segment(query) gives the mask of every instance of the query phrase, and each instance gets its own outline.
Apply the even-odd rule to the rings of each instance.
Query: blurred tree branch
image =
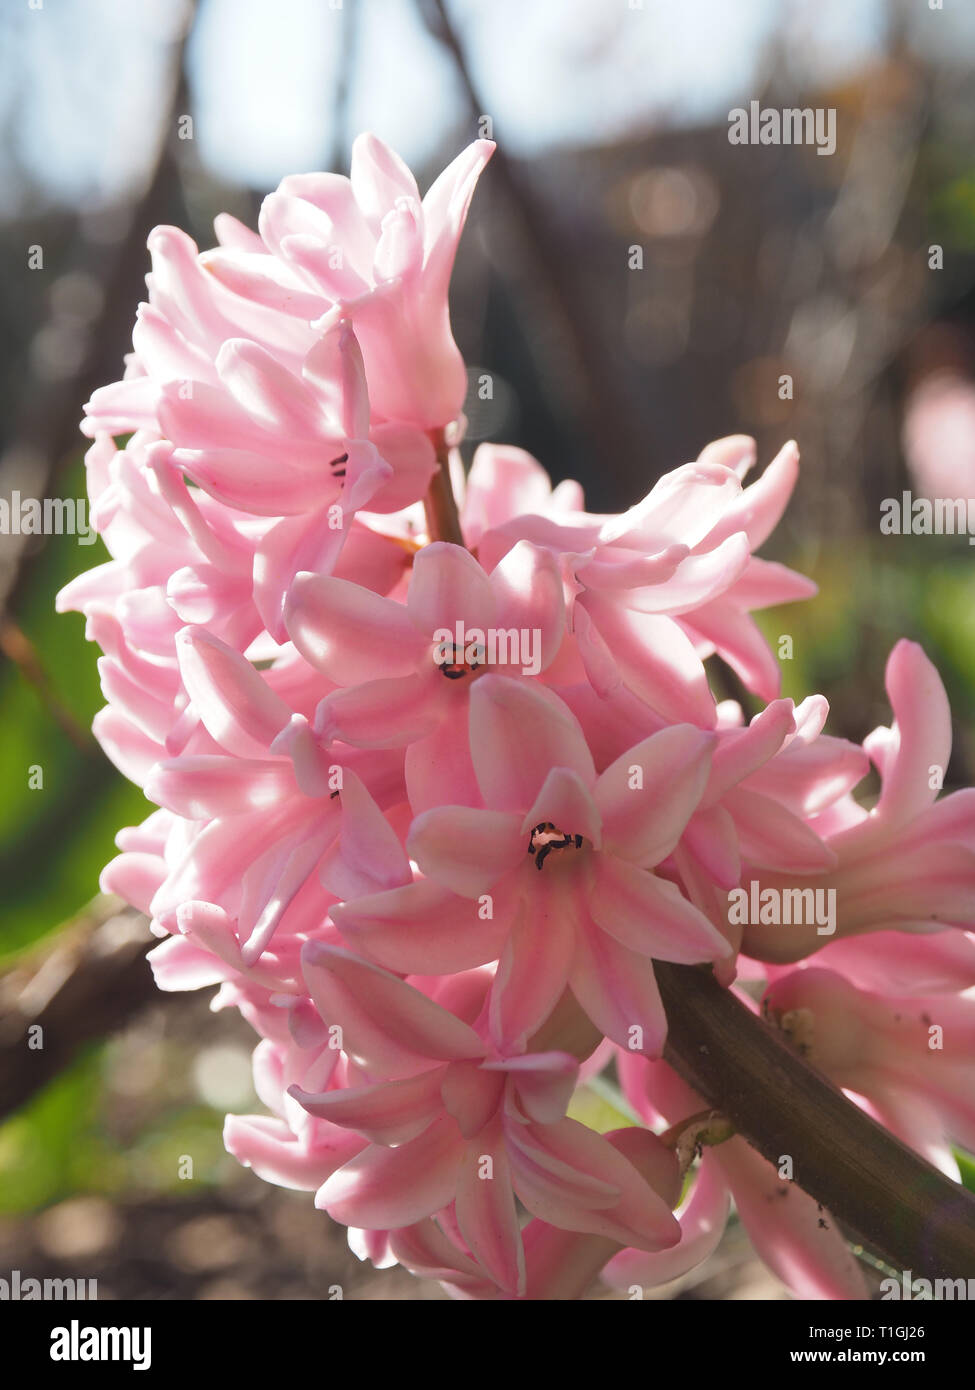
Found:
[[[144,915],[119,908],[116,900],[101,899],[78,921],[0,977],[0,1121],[19,1108],[67,1067],[84,1047],[120,1027],[149,1002],[164,1003],[170,996],[158,991],[144,955],[154,941]]]
[[[9,618],[0,617],[0,653],[14,663],[37,692],[40,699],[48,713],[78,749],[85,754],[97,748],[92,733],[81,726],[70,709],[61,699],[53,687],[36,649],[19,626]]]
[[[548,387],[557,398],[559,412],[570,414],[588,437],[590,454],[596,459],[613,458],[620,470],[645,475],[648,444],[646,429],[633,430],[628,401],[579,292],[577,272],[562,246],[556,229],[510,159],[500,141],[492,159],[494,177],[501,187],[530,266],[529,284],[542,291],[550,321],[547,344],[550,351],[559,351],[566,359],[558,364],[569,379]],[[471,74],[464,49],[444,0],[418,0],[419,10],[431,34],[444,46],[454,63],[475,124],[488,112]],[[551,377],[550,364],[539,362],[541,378]],[[515,300],[526,301],[526,291],[520,285]],[[500,271],[506,270],[503,256],[496,260]]]
[[[360,9],[354,3],[341,10],[341,31],[340,52],[337,73],[332,96],[330,150],[325,167],[336,173],[342,173],[346,167],[351,140],[348,125],[349,102],[356,62]]]
[[[123,239],[89,268],[102,285],[101,310],[89,331],[87,352],[76,375],[28,390],[8,454],[20,453],[30,474],[21,490],[40,499],[51,495],[64,460],[82,447],[78,427],[80,408],[97,386],[118,376],[131,326],[134,304],[144,296],[144,278],[147,268],[146,235],[153,225],[173,215],[174,200],[181,201],[176,133],[178,117],[188,106],[188,87],[185,68],[186,51],[195,16],[195,3],[190,3],[182,36],[173,48],[171,94],[160,128],[158,154],[141,197],[132,205]],[[21,538],[14,564],[0,578],[0,611],[15,612],[33,563],[43,550],[28,553]],[[75,261],[92,260],[91,252],[82,244]],[[8,544],[18,538],[6,537]]]

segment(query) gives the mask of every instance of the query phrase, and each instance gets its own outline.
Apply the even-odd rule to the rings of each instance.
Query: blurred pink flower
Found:
[[[919,494],[932,499],[969,498],[975,496],[975,383],[957,372],[938,372],[924,378],[908,398],[903,427],[903,445],[912,480]]]

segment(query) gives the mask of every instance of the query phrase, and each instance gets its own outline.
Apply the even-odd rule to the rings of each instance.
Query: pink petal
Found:
[[[443,716],[429,733],[412,741],[406,751],[405,774],[409,801],[415,815],[445,804],[480,807],[482,800],[475,777],[469,742],[468,720],[469,708],[462,692],[442,689],[455,683],[437,675],[441,688],[436,708]]]
[[[524,1136],[509,1128],[509,1154],[515,1191],[533,1214],[557,1227],[601,1235],[627,1246],[655,1250],[675,1245],[680,1237],[680,1228],[666,1203],[642,1177],[633,1164],[602,1137],[577,1122],[565,1118],[554,1125],[526,1125]],[[597,1201],[586,1200],[587,1191],[604,1193]]]
[[[652,586],[663,586],[673,577],[690,552],[686,545],[671,545],[656,554],[650,555],[616,546],[603,546],[596,549],[591,558],[573,566],[572,574],[586,588],[640,590]],[[657,611],[653,607],[645,608],[643,604],[634,601],[636,595],[631,594],[626,597],[631,605],[645,611]]]
[[[364,440],[369,432],[370,409],[362,354],[351,323],[347,320],[339,318],[323,332],[315,346],[303,361],[302,377],[314,387],[319,397],[328,402],[329,412],[338,423],[343,434],[350,440]]]
[[[541,464],[524,450],[506,445],[482,443],[475,451],[468,476],[463,509],[464,532],[469,544],[476,545],[485,531],[506,521],[513,516],[545,512],[552,495],[551,481]]]
[[[255,810],[276,804],[295,791],[294,775],[290,764],[282,760],[263,760],[206,755],[189,755],[157,763],[145,782],[145,794],[158,804],[188,818],[201,820]]]
[[[409,862],[398,836],[358,776],[345,768],[339,798],[341,813],[340,831],[335,853],[326,860],[328,868],[322,870],[322,880],[336,896],[345,898],[399,887],[410,882],[412,878]]]
[[[815,596],[818,592],[818,587],[813,581],[781,564],[760,559],[753,554],[744,573],[726,593],[727,600],[738,608],[749,611],[777,605],[802,601]]]
[[[316,1206],[327,1211],[333,1219],[343,1224],[376,1229],[393,1229],[409,1225],[431,1215],[454,1199],[465,1144],[452,1120],[446,1118],[434,1123],[420,1136],[393,1149],[372,1145],[331,1176],[316,1194]]]
[[[333,523],[333,510],[327,506],[306,514],[284,517],[269,528],[259,542],[254,555],[254,600],[261,618],[274,640],[282,644],[289,639],[284,619],[286,596],[297,574],[303,570],[329,575],[337,562],[346,537],[350,514],[343,509],[343,525],[337,528]]]
[[[612,1288],[627,1289],[636,1284],[648,1288],[679,1278],[704,1262],[717,1248],[724,1234],[730,1211],[729,1191],[713,1158],[706,1156],[690,1189],[689,1196],[676,1213],[682,1232],[680,1243],[672,1248],[651,1253],[628,1248],[615,1256],[603,1270],[602,1277]]]
[[[438,177],[428,190],[422,202],[425,231],[425,276],[428,282],[430,295],[445,298],[457,247],[478,179],[496,147],[491,140],[478,139],[462,151]]]
[[[724,958],[730,954],[728,944],[702,913],[683,897],[676,885],[605,853],[597,856],[595,881],[589,899],[589,910],[595,923],[628,949],[640,955],[679,963],[692,964]]]
[[[414,177],[402,159],[387,145],[375,135],[365,133],[356,137],[352,147],[350,167],[350,183],[356,202],[376,234],[383,218],[400,197],[420,203],[420,196]]]
[[[933,935],[916,936],[902,932],[875,932],[866,937],[855,937],[830,941],[817,958],[824,968],[837,970],[860,987],[870,991],[892,995],[923,995],[961,992],[975,988],[975,937],[960,931],[949,929]]]
[[[565,704],[543,686],[499,675],[485,675],[473,683],[470,696],[471,752],[477,779],[487,805],[495,809],[525,812],[534,802],[552,766],[574,770],[588,786],[595,781],[595,769],[580,726]]]
[[[739,787],[727,793],[723,803],[734,819],[743,858],[754,864],[775,869],[780,872],[813,873],[832,867],[836,861],[835,854],[808,825],[772,799]]]
[[[737,885],[741,875],[741,861],[737,834],[733,818],[723,806],[717,805],[708,810],[697,810],[689,819],[682,838],[681,847],[687,850],[713,879],[716,885],[726,891]]]
[[[393,470],[392,478],[381,486],[369,503],[369,511],[381,513],[395,512],[423,498],[438,467],[433,445],[426,434],[409,426],[393,423],[386,423],[376,426],[369,435],[380,456]]]
[[[283,840],[249,869],[243,883],[244,891],[239,918],[241,934],[248,933],[242,949],[242,957],[247,966],[256,963],[269,945],[285,913],[313,875],[326,846],[334,835],[334,825],[327,819],[324,825],[296,844],[289,839]]]
[[[741,610],[733,601],[733,594],[727,594],[688,613],[683,621],[688,630],[705,638],[739,676],[748,689],[767,701],[775,700],[780,693],[781,675],[778,663],[761,631],[748,613]]]
[[[555,1123],[564,1116],[579,1078],[579,1064],[576,1058],[565,1052],[551,1051],[507,1058],[482,1064],[484,1071],[496,1070],[510,1077],[515,1087],[521,1108],[528,1119],[541,1124]]]
[[[514,919],[501,958],[490,994],[489,1021],[491,1035],[500,1051],[511,1054],[523,1051],[528,1040],[549,1017],[565,989],[573,959],[577,911],[574,899],[575,875],[557,875],[522,897],[518,914]]]
[[[406,1143],[423,1132],[443,1111],[441,1090],[443,1067],[434,1068],[397,1081],[326,1091],[320,1094],[309,1093],[298,1086],[288,1087],[288,1093],[310,1114],[334,1124],[353,1129],[373,1143],[391,1145]]]
[[[757,550],[776,527],[784,512],[798,479],[799,457],[796,441],[788,441],[766,468],[758,481],[752,483],[728,508],[721,520],[717,522],[708,539],[710,543],[738,531],[746,533],[751,550]],[[754,440],[747,443],[754,449]]]
[[[472,1062],[454,1062],[445,1069],[441,1091],[443,1106],[456,1122],[465,1138],[473,1138],[489,1124],[497,1112],[504,1093],[504,1078]]]
[[[314,1190],[338,1167],[348,1161],[362,1146],[362,1140],[356,1136],[335,1131],[335,1140],[320,1145],[310,1144],[292,1134],[285,1122],[275,1117],[259,1115],[249,1116],[229,1116],[225,1119],[224,1143],[228,1152],[266,1181],[297,1190]]]
[[[369,680],[325,697],[319,704],[315,718],[315,729],[323,742],[339,741],[366,748],[395,748],[413,744],[431,734],[442,718],[448,693],[444,688],[447,683],[432,666],[427,672],[383,679]]]
[[[705,807],[714,805],[726,791],[765,765],[782,747],[787,737],[795,731],[794,707],[791,700],[775,700],[754,717],[746,729],[732,731],[719,737],[714,748],[709,779],[702,803]]]
[[[509,1163],[499,1121],[467,1145],[458,1177],[456,1197],[456,1215],[459,1228],[468,1247],[488,1274],[502,1289],[516,1297],[523,1291],[525,1280],[525,1258],[512,1186]]]
[[[546,669],[555,658],[563,637],[565,626],[565,608],[561,575],[556,560],[551,551],[534,546],[526,541],[519,541],[491,572],[490,581],[498,605],[497,621],[500,628],[524,630],[537,635],[537,660],[541,670]]]
[[[710,601],[730,588],[741,575],[749,561],[748,542],[743,534],[730,536],[713,550],[689,556],[678,564],[672,577],[663,582],[628,592],[625,600],[628,607],[644,613],[673,614],[687,613]]]
[[[322,296],[303,289],[300,281],[291,266],[277,257],[268,255],[259,238],[255,236],[256,245],[212,250],[203,253],[201,261],[208,273],[233,292],[277,311],[309,320],[319,317],[322,309]]]
[[[348,581],[304,572],[296,577],[288,596],[284,618],[289,635],[302,655],[316,668],[342,686],[352,685],[382,677],[405,676],[414,672],[424,646],[404,606]]]
[[[423,248],[419,205],[400,201],[394,208],[386,213],[382,220],[380,235],[375,250],[373,268],[376,285],[394,281],[415,285],[422,269]]]
[[[712,728],[715,719],[714,703],[701,662],[691,642],[676,621],[667,617],[637,612],[590,590],[577,601],[576,608],[585,607],[604,644],[611,652],[626,684],[660,716],[670,722],[691,721],[704,728]]]
[[[279,517],[318,509],[327,498],[323,493],[328,488],[336,500],[339,495],[339,487],[323,477],[321,472],[286,465],[280,458],[273,461],[259,452],[214,447],[205,449],[178,448],[173,455],[173,462],[212,497],[224,504],[258,516]],[[337,453],[342,452],[341,446],[332,445]]]
[[[389,892],[361,897],[331,909],[332,919],[349,942],[389,970],[405,973],[446,974],[469,970],[498,958],[509,930],[509,918],[499,912],[500,903],[492,903],[492,918],[482,919],[477,905],[455,895],[426,879]]]
[[[590,1019],[604,1034],[623,1048],[652,1057],[662,1053],[667,1027],[666,1018],[649,960],[624,946],[594,925],[586,925],[577,933],[576,952],[569,980],[572,992]]]
[[[845,740],[820,734],[808,743],[794,739],[778,756],[749,776],[748,788],[772,797],[798,816],[817,815],[853,789],[869,772],[869,759],[861,748]]]
[[[877,810],[887,824],[899,825],[935,801],[938,792],[930,787],[930,767],[935,766],[946,772],[951,751],[951,720],[947,697],[937,671],[918,644],[902,639],[893,649],[887,664],[886,685],[894,712],[897,747],[884,778]]]
[[[220,379],[240,406],[261,426],[284,438],[315,436],[321,432],[322,415],[314,393],[304,381],[283,367],[273,355],[258,343],[240,338],[226,341],[217,355],[216,366]]]
[[[148,738],[162,743],[165,739],[174,719],[171,701],[159,698],[126,671],[119,662],[109,657],[100,657],[97,663],[103,693],[108,701],[123,712],[126,717]]]
[[[176,634],[177,654],[184,685],[202,721],[213,738],[230,752],[245,757],[266,753],[275,736],[290,720],[291,710],[243,656],[198,627],[187,627]]]
[[[708,780],[715,736],[685,723],[663,729],[622,754],[599,777],[593,793],[603,819],[604,842],[606,849],[643,867],[652,867],[670,854],[700,800]]]
[[[394,1070],[417,1056],[447,1061],[483,1056],[483,1045],[472,1029],[411,986],[383,969],[358,959],[348,951],[309,941],[302,950],[303,974],[313,1000],[326,1024],[340,1023],[345,1036],[344,1051],[363,1057],[373,1066]]]
[[[415,628],[433,644],[438,629],[447,629],[453,638],[455,625],[483,631],[495,624],[496,608],[494,593],[488,576],[470,553],[461,546],[434,541],[420,550],[415,557],[407,607]]]
[[[733,472],[720,464],[705,462],[684,465],[661,477],[642,501],[604,526],[601,535],[603,542],[621,542],[633,548],[659,550],[672,543],[682,543],[694,546],[708,535],[741,493],[741,484]]]
[[[109,705],[105,707],[96,714],[92,724],[92,730],[100,746],[112,763],[130,780],[142,786],[151,768],[159,759],[164,750],[161,744],[135,725],[119,710]]]
[[[743,479],[754,465],[757,457],[756,441],[748,435],[731,435],[711,442],[702,449],[697,458],[697,463],[718,464],[735,472],[739,479]]]
[[[158,988],[165,991],[182,991],[206,987],[221,983],[226,978],[227,972],[222,962],[188,938],[180,936],[171,936],[146,954],[153,972],[153,977]]]
[[[760,1257],[798,1297],[814,1299],[866,1299],[868,1295],[865,1278],[840,1229],[828,1213],[796,1185],[779,1178],[777,1170],[739,1138],[732,1138],[713,1151],[716,1160],[729,1183],[743,1224]]]
[[[497,880],[519,864],[526,857],[527,847],[519,816],[514,812],[489,811],[457,806],[448,806],[423,813],[414,820],[408,839],[408,850],[423,874],[463,897],[474,898],[488,891]]]

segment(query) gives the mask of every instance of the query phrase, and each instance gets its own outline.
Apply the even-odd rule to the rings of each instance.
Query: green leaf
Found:
[[[569,1118],[574,1119],[600,1134],[621,1128],[636,1126],[642,1123],[632,1110],[622,1094],[612,1082],[602,1076],[592,1078],[584,1085],[576,1089],[566,1112]]]
[[[975,1192],[975,1157],[959,1149],[955,1149],[954,1154],[959,1166],[962,1183],[967,1189]]]
[[[44,698],[21,667],[8,660],[0,664],[0,726],[17,734],[0,740],[0,847],[0,875],[4,884],[4,912],[0,927],[0,960],[16,953],[79,912],[97,891],[99,871],[114,854],[114,837],[123,826],[143,820],[150,810],[143,795],[115,770],[92,740],[89,750],[79,749],[61,726]],[[55,594],[73,577],[108,558],[102,544],[82,546],[74,536],[46,537],[42,553],[32,560],[28,581],[18,600],[15,621],[30,644],[57,700],[85,731],[102,701],[96,664],[98,651],[84,639],[84,617],[76,614],[59,615],[55,609]],[[62,496],[84,495],[84,469],[80,464],[70,470],[61,485]]]

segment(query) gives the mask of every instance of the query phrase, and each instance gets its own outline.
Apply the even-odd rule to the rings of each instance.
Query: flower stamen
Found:
[[[546,858],[554,850],[570,848],[578,849],[582,847],[584,837],[580,834],[565,834],[550,822],[543,822],[533,828],[530,838],[528,850],[529,855],[535,856],[536,868],[541,871]]]
[[[476,661],[466,661],[463,656],[463,648],[458,649],[457,645],[453,645],[448,649],[453,660],[438,660],[438,664],[443,675],[448,679],[456,680],[474,672],[483,663]],[[448,654],[445,649],[444,658]]]

